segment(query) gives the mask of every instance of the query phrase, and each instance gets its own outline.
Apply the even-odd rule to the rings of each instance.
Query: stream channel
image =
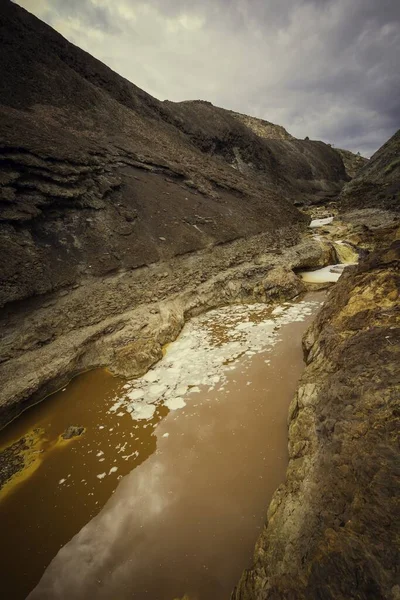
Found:
[[[123,600],[127,599],[171,600],[185,596],[193,600],[227,600],[243,569],[250,565],[255,543],[265,520],[268,505],[277,486],[284,481],[287,464],[287,413],[304,367],[301,338],[323,302],[326,292],[311,292],[299,299],[273,306],[262,304],[232,305],[207,312],[188,321],[177,340],[166,347],[164,358],[141,378],[126,382],[101,369],[80,375],[67,386],[29,410],[0,433],[0,451],[24,455],[26,467],[9,480],[0,492],[0,563],[2,567],[2,597],[11,600],[88,600]],[[84,428],[83,434],[66,440],[61,436],[70,425]]]

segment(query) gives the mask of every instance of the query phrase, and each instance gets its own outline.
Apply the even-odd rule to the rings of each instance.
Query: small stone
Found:
[[[84,432],[86,428],[79,426],[69,426],[64,432],[62,435],[62,438],[67,440],[72,439],[72,438],[81,436]]]

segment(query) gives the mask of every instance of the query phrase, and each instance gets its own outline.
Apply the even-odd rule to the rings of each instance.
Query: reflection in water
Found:
[[[286,304],[281,310],[257,315],[250,308],[233,327],[236,332],[249,331],[270,321],[264,347],[257,347],[257,354],[236,346],[235,357],[218,354],[218,380],[209,385],[203,382],[204,372],[199,371],[197,385],[191,387],[187,377],[188,361],[184,375],[188,390],[182,396],[181,410],[171,412],[157,426],[157,450],[143,463],[122,479],[115,493],[98,516],[93,519],[60,551],[31,595],[29,600],[64,599],[132,599],[170,600],[188,594],[190,598],[213,600],[227,598],[241,571],[248,563],[272,493],[283,479],[287,461],[287,440],[286,429],[287,409],[302,369],[301,337],[318,303],[302,305],[294,323],[284,317],[292,307]],[[182,385],[181,380],[165,382],[161,374],[175,348],[173,343],[165,358],[142,383],[143,395],[139,395],[140,381],[132,383],[118,399],[119,406],[113,408],[114,412],[132,409],[132,415],[141,410],[137,403],[149,406],[149,385],[165,385],[164,398],[166,402],[177,399],[175,385]],[[197,319],[203,331],[208,329],[208,344],[214,335],[215,348],[231,344],[229,331],[220,332],[222,312],[216,312],[219,320],[212,323],[212,313]],[[202,368],[195,355],[200,345],[194,354],[188,354],[190,361]],[[188,353],[185,331],[176,344],[183,343]],[[190,340],[198,334],[189,327]],[[232,326],[226,313],[227,329]],[[314,300],[322,300],[322,295],[314,295]]]
[[[150,421],[134,423],[127,413],[114,414],[106,411],[123,392],[124,382],[108,374],[102,369],[78,376],[66,389],[55,394],[25,413],[0,434],[0,451],[22,437],[33,438],[35,442],[28,456],[29,468],[13,479],[0,492],[0,559],[2,578],[2,591],[6,600],[23,600],[35,585],[53,557],[64,544],[99,511],[113,493],[120,479],[152,454],[156,448],[155,426],[168,412],[167,407],[159,406]],[[66,441],[59,437],[70,424],[84,426],[86,430],[83,436]]]

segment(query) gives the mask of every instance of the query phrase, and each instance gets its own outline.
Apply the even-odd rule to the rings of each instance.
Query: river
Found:
[[[223,307],[191,319],[175,342],[167,346],[163,360],[140,379],[129,382],[111,376],[103,369],[80,375],[65,388],[27,412],[0,434],[0,450],[22,437],[35,439],[31,449],[27,451],[29,467],[5,486],[0,494],[2,589],[7,599],[23,600],[36,585],[29,599],[130,599],[171,600],[187,595],[192,600],[227,600],[243,569],[248,565],[273,492],[284,479],[287,462],[287,411],[303,368],[301,337],[324,299],[323,292],[308,294],[304,299],[272,307],[261,304]],[[65,441],[60,435],[71,424],[86,428],[81,436]]]

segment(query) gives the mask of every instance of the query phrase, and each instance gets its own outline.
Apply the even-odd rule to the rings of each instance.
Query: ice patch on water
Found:
[[[152,370],[151,370],[143,376],[143,380],[147,382],[154,383],[158,381],[159,379],[159,378],[156,371]]]
[[[140,389],[134,389],[128,393],[128,397],[132,400],[138,400],[143,398],[144,396],[144,391]]]
[[[181,398],[177,397],[178,398],[173,398],[166,400],[164,404],[171,410],[177,410],[185,407],[186,405],[185,401]]]
[[[340,263],[335,265],[331,265],[317,270],[300,272],[299,274],[304,281],[310,283],[318,283],[337,282],[345,268],[355,263],[342,264]]]
[[[334,217],[332,216],[333,217],[329,217],[320,219],[316,219],[312,220],[309,227],[312,228],[316,228],[329,224],[333,221]]]
[[[273,309],[264,304],[234,305],[219,308],[194,318],[186,324],[178,339],[168,346],[166,354],[163,359],[144,376],[132,381],[129,388],[123,388],[123,398],[119,397],[110,410],[126,410],[134,420],[147,420],[153,418],[157,406],[164,404],[169,410],[177,410],[186,407],[185,397],[199,392],[203,386],[211,392],[217,385],[222,386],[226,383],[228,373],[235,368],[235,362],[239,360],[248,361],[257,353],[270,351],[279,339],[279,329],[286,324],[303,320],[310,314],[317,303],[304,301],[296,304],[286,303]]]
[[[154,414],[156,410],[156,406],[153,404],[149,404],[137,402],[131,404],[132,412],[132,416],[137,420],[145,420],[153,418]]]

